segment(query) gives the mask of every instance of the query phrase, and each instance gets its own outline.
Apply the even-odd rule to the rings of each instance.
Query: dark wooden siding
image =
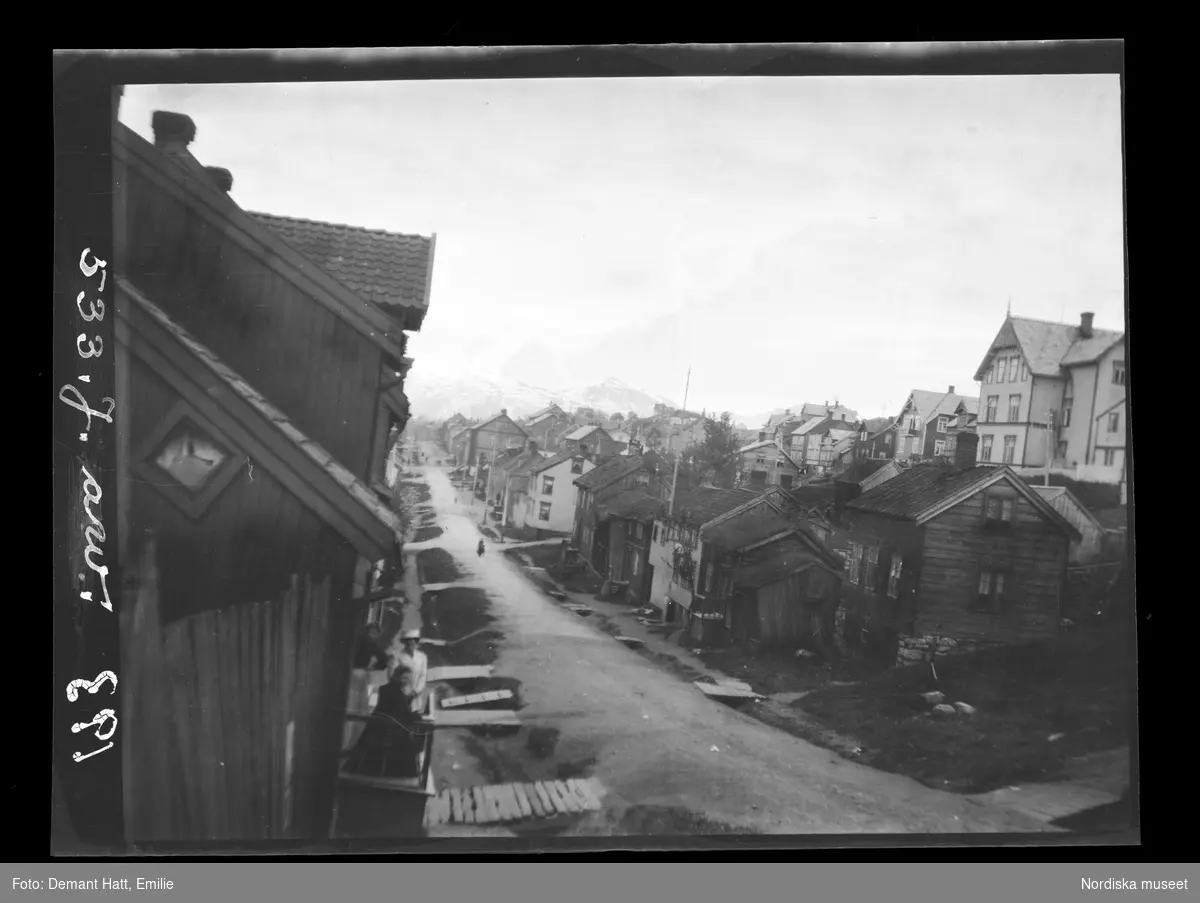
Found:
[[[127,174],[127,275],[131,281],[294,421],[296,427],[329,450],[341,462],[360,477],[368,476],[378,415],[382,352],[332,311],[318,303],[188,207],[130,168]]]
[[[1029,502],[1009,488],[992,487],[989,492],[1005,492],[1017,501],[1013,526],[1009,531],[995,532],[984,529],[982,519],[984,492],[978,493],[924,525],[924,555],[916,633],[942,633],[952,636],[976,636],[1005,641],[1016,641],[1053,635],[1059,624],[1060,592],[1065,575],[1068,539]],[[981,566],[1007,568],[1006,582],[1007,610],[1000,614],[973,611]]]
[[[292,573],[330,578],[335,605],[347,594],[352,583],[357,551],[260,467],[248,468],[225,488],[198,520],[193,520],[151,484],[135,478],[129,519],[134,542],[149,531],[157,532],[164,623],[205,610],[261,601],[275,597],[288,586]],[[133,452],[180,399],[164,381],[136,357],[131,357],[130,403],[126,409],[126,422]]]
[[[861,572],[858,584],[850,583],[849,570],[844,571],[841,592],[841,604],[850,612],[868,623],[894,630],[909,630],[915,617],[917,602],[915,595],[920,581],[922,541],[921,529],[915,523],[851,510],[844,510],[841,523],[831,536],[829,544],[839,550],[849,550],[852,543],[878,547],[880,551],[874,590],[868,591],[863,585]],[[903,557],[899,594],[896,598],[888,597],[887,587],[891,556],[897,553]]]

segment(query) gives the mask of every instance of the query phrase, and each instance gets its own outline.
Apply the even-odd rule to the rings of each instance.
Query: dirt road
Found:
[[[689,824],[745,833],[885,833],[1038,832],[1055,830],[1027,814],[930,789],[911,780],[858,765],[708,699],[697,688],[622,645],[584,619],[557,606],[490,542],[483,558],[476,555],[481,507],[467,508],[440,468],[419,466],[416,474],[428,483],[441,536],[405,547],[409,553],[436,547],[450,552],[463,574],[462,583],[485,588],[503,638],[496,642],[495,673],[519,681],[523,729],[513,737],[481,739],[456,731],[439,735],[435,768],[440,783],[453,785],[587,775],[596,777],[607,790],[603,811],[579,819],[567,833],[582,835],[641,833],[648,821],[687,833]],[[531,736],[548,747],[532,752]]]

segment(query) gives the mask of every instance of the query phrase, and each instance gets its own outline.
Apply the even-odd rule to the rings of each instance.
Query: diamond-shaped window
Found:
[[[220,466],[231,457],[230,453],[203,431],[185,419],[173,430],[159,448],[154,457],[154,463],[190,491],[197,491],[203,488]]]

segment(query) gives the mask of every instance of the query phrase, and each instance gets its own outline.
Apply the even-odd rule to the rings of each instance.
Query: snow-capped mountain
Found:
[[[405,390],[413,416],[431,420],[443,420],[457,412],[471,418],[487,416],[506,408],[511,417],[518,418],[555,402],[568,411],[583,406],[594,407],[607,413],[636,411],[639,415],[650,415],[656,403],[674,404],[667,399],[637,390],[610,376],[596,385],[561,391],[531,385],[501,374],[444,376],[425,372],[418,366],[406,377]]]

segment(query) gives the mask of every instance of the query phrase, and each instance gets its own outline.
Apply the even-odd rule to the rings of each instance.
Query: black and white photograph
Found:
[[[79,457],[72,522],[87,546],[67,565],[75,623],[110,623],[120,656],[72,676],[55,779],[56,844],[80,837],[68,771],[111,759],[128,850],[265,850],[278,843],[390,851],[452,838],[461,850],[590,839],[601,850],[679,838],[874,836],[899,845],[975,833],[987,844],[1104,836],[1136,826],[1137,744],[1122,84],[1119,72],[358,79],[116,83],[110,112],[112,247],[72,248],[66,351],[100,361],[111,378],[75,377],[55,402]]]

